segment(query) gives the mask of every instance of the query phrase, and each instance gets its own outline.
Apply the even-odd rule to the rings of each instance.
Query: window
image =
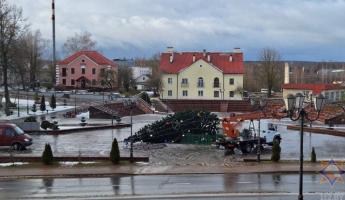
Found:
[[[96,85],[96,80],[94,78],[92,81],[92,85]]]
[[[168,90],[168,96],[172,96],[172,90]]]
[[[203,91],[201,90],[198,91],[198,96],[202,97],[203,95]]]
[[[340,100],[340,96],[339,91],[336,91],[335,95],[336,95],[335,99],[336,97],[336,100]]]
[[[73,79],[71,79],[71,85],[75,85],[75,80]]]
[[[75,74],[75,69],[73,68],[71,68],[71,74]]]
[[[234,97],[235,93],[234,91],[230,91],[229,93],[229,97]]]
[[[62,77],[66,77],[67,75],[67,69],[66,68],[62,68]]]
[[[95,75],[96,73],[96,68],[92,68],[92,74]]]
[[[214,81],[213,85],[215,89],[216,88],[219,88],[219,78],[215,78]]]
[[[182,93],[183,96],[188,96],[188,91],[187,90],[183,90]]]
[[[329,99],[329,92],[325,92],[325,99]]]
[[[66,79],[62,79],[62,84],[65,85],[66,85]]]
[[[204,82],[202,77],[200,77],[198,78],[197,87],[204,87]]]
[[[230,78],[229,80],[229,84],[232,85],[234,85],[234,78]]]
[[[172,78],[168,78],[168,84],[172,84]]]
[[[182,80],[182,84],[188,84],[188,79],[187,78],[183,78]]]
[[[214,97],[219,97],[219,91],[214,91]]]
[[[82,68],[82,74],[85,74],[85,68]]]
[[[334,92],[330,92],[330,100],[333,101],[334,101]]]

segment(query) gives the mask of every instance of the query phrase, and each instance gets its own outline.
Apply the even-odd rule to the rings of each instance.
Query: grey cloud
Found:
[[[61,47],[67,37],[84,30],[91,32],[98,43],[98,47],[111,57],[124,56],[148,56],[159,51],[164,51],[164,46],[173,45],[179,50],[200,50],[204,48],[221,51],[228,51],[237,46],[242,47],[245,51],[247,59],[256,59],[259,49],[265,47],[273,47],[280,51],[284,59],[300,59],[317,60],[342,59],[345,43],[345,1],[341,0],[286,0],[282,1],[272,0],[214,0],[210,1],[202,0],[177,0],[171,1],[157,0],[56,0],[57,16],[57,37],[58,43]],[[24,12],[33,28],[40,29],[45,37],[50,38],[51,34],[50,15],[50,0],[10,0],[23,8]]]

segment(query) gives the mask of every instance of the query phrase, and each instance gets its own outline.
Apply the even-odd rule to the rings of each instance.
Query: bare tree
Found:
[[[129,91],[131,87],[134,87],[134,82],[132,74],[132,72],[131,68],[127,67],[120,67],[118,71],[118,77],[119,87],[127,92]]]
[[[10,60],[13,55],[13,45],[15,45],[15,42],[24,30],[25,28],[25,21],[22,15],[22,10],[14,5],[7,4],[7,0],[0,0],[0,66],[2,69],[3,81],[5,101],[5,112],[7,116],[10,115],[9,107],[11,103],[9,94],[8,85],[8,71],[10,67]]]
[[[276,50],[272,49],[266,48],[261,51],[260,55],[261,67],[262,68],[260,77],[265,81],[265,84],[268,90],[268,96],[271,96],[272,92],[272,88],[276,85],[279,80],[279,73],[280,57],[279,53]]]
[[[104,87],[106,87],[112,89],[117,86],[117,82],[116,71],[112,70],[104,69],[105,70],[101,70],[99,76],[100,80],[100,84]]]
[[[152,68],[152,74],[149,81],[148,82],[148,86],[154,90],[155,95],[160,92],[162,88],[161,73],[159,66],[160,64],[160,55],[158,54],[156,54],[151,57],[153,58],[148,59],[146,63],[147,65],[148,66]]]
[[[97,42],[93,40],[92,37],[91,33],[87,32],[84,32],[80,34],[77,33],[76,32],[74,36],[67,38],[66,42],[64,44],[65,53],[67,54],[71,54],[77,51],[84,50],[91,50],[95,49],[96,43]]]

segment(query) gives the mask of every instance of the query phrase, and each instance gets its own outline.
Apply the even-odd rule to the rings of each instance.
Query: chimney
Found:
[[[289,77],[290,79],[289,75],[290,71],[289,65],[286,61],[285,63],[284,76],[284,84],[288,84],[289,82]]]
[[[171,52],[170,59],[170,63],[172,63],[174,59],[174,52]]]
[[[203,56],[206,57],[206,49],[203,49]]]
[[[193,56],[193,64],[196,60],[195,54],[194,53]]]
[[[174,51],[174,47],[170,46],[168,46],[166,50],[167,53],[173,53]]]
[[[211,60],[211,55],[208,54],[207,57],[207,61],[210,62]]]
[[[233,60],[233,56],[231,54],[229,57],[229,62],[232,62]]]

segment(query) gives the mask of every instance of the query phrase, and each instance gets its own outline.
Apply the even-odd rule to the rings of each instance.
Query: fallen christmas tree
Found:
[[[145,126],[137,132],[132,137],[128,137],[124,142],[138,142],[140,141],[148,143],[188,143],[188,139],[186,138],[194,138],[189,140],[194,140],[195,144],[196,137],[200,138],[201,142],[204,140],[212,138],[213,142],[216,136],[217,130],[217,125],[219,124],[219,120],[217,116],[207,111],[185,111],[183,112],[178,112],[172,115],[169,115],[162,119],[151,124]]]

